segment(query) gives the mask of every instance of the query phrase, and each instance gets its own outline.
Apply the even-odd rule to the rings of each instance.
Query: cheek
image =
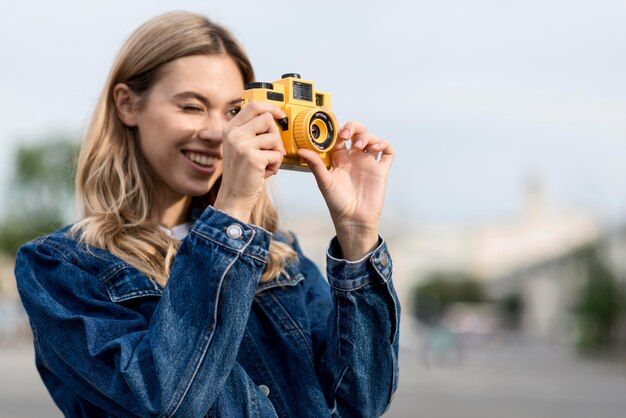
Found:
[[[150,132],[158,134],[166,134],[178,131],[185,127],[183,123],[184,118],[177,117],[169,112],[154,112],[145,120],[144,127]]]
[[[151,115],[143,120],[139,127],[140,141],[145,152],[147,147],[155,147],[158,149],[152,151],[153,153],[158,150],[165,151],[170,147],[176,145],[179,141],[183,141],[190,137],[196,130],[195,126],[186,118],[164,112],[160,114],[156,113]]]
[[[223,161],[220,161],[215,164],[216,171],[215,169],[215,177],[218,177],[222,175],[223,171]]]

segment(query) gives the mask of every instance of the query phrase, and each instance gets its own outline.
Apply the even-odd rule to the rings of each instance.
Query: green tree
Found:
[[[614,343],[614,330],[620,314],[625,307],[622,292],[613,273],[602,260],[596,248],[589,248],[579,254],[587,273],[586,283],[579,295],[575,309],[580,331],[578,346],[582,352],[605,352],[610,350]]]
[[[9,185],[5,207],[6,213],[0,225],[0,251],[8,255],[14,255],[21,245],[40,235],[54,231],[67,222],[71,215],[73,190],[74,164],[77,148],[74,141],[65,137],[54,137],[44,142],[18,147],[15,157],[15,170]]]
[[[451,304],[458,302],[479,303],[487,301],[487,297],[481,283],[473,277],[464,273],[456,272],[446,273],[440,272],[429,275],[421,284],[414,288],[413,295],[413,313],[419,320],[425,323],[434,323],[438,321]]]
[[[500,300],[498,302],[499,311],[504,325],[510,330],[519,330],[521,326],[523,311],[524,313],[524,301],[522,295],[518,292],[514,292],[506,295]]]

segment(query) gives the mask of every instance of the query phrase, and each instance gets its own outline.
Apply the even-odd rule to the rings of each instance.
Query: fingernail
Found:
[[[345,128],[341,131],[340,135],[342,138],[347,139],[349,138],[350,133],[349,129]]]
[[[363,146],[363,140],[360,139],[356,141],[355,146],[360,148],[361,147]]]

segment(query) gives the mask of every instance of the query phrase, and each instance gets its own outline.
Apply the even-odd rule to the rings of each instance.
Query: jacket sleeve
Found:
[[[307,301],[318,377],[325,394],[332,417],[381,416],[389,406],[398,383],[398,354],[400,305],[392,283],[392,265],[386,244],[382,240],[377,248],[361,260],[353,262],[342,260],[339,246],[336,238],[332,240],[327,253],[327,284],[318,273],[308,275]],[[304,263],[312,264],[309,260],[304,259]]]
[[[189,235],[182,243],[172,267],[168,282],[151,318],[126,305],[112,302],[100,279],[87,271],[75,257],[57,246],[41,241],[28,244],[21,249],[16,260],[16,275],[21,296],[35,334],[39,362],[80,396],[114,416],[204,416],[224,389],[244,388],[238,394],[230,393],[227,397],[241,397],[235,403],[252,405],[260,411],[273,411],[271,404],[252,383],[235,361],[257,284],[265,265],[271,235],[262,229],[242,223],[212,208],[208,208],[194,225]],[[226,232],[227,227],[237,224],[243,232],[239,238],[231,238]]]

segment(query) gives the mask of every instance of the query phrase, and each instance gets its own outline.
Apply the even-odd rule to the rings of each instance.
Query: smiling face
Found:
[[[226,55],[198,55],[177,59],[164,66],[157,81],[132,116],[130,124],[138,128],[140,149],[148,164],[156,187],[156,194],[162,208],[167,207],[193,196],[202,196],[208,192],[222,173],[222,130],[225,124],[236,115],[240,108],[244,83],[239,69],[233,59]]]

